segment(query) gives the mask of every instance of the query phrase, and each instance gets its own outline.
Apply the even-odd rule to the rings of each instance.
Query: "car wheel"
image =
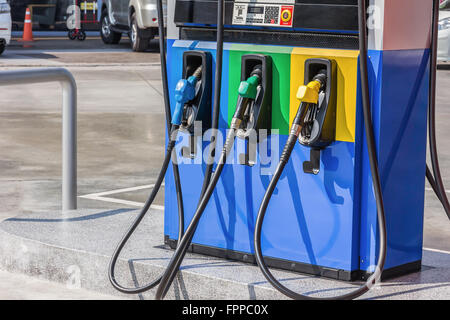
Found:
[[[76,30],[74,29],[73,29],[69,31],[68,34],[68,38],[71,40],[75,40],[77,36],[76,34]]]
[[[5,50],[6,46],[3,42],[1,45],[0,43],[0,56]]]
[[[77,36],[77,39],[80,41],[84,41],[86,39],[86,35],[85,31],[81,30],[80,30]]]
[[[140,52],[144,51],[148,48],[149,42],[149,38],[142,37],[142,33],[139,28],[137,24],[136,15],[134,12],[131,17],[130,36],[131,43],[132,47],[132,50],[136,52]]]
[[[120,41],[122,34],[111,30],[111,24],[109,18],[107,9],[102,10],[101,19],[101,27],[100,31],[101,37],[104,43],[107,44],[116,44]]]

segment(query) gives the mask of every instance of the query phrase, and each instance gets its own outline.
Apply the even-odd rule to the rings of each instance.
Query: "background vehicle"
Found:
[[[158,33],[157,5],[155,0],[107,0],[103,2],[101,10],[101,36],[104,43],[109,44],[115,44],[119,43],[123,33],[128,33],[130,38],[133,51],[143,51],[147,49],[150,40],[154,38]],[[164,2],[164,14],[166,17],[166,2]]]
[[[0,0],[0,54],[2,54],[6,47],[9,43],[11,38],[11,23],[12,25],[11,19],[10,8],[9,3],[5,0]]]
[[[67,31],[67,20],[70,16],[67,12],[68,7],[77,4],[82,7],[85,2],[89,6],[96,2],[98,6],[103,0],[75,0],[9,0],[11,8],[11,13],[13,25],[13,31],[22,31],[24,18],[27,8],[29,8],[32,14],[33,22],[33,30],[46,30],[44,31],[50,30]],[[95,23],[84,24],[83,29],[87,31],[98,31],[100,26],[99,22]],[[97,20],[100,20],[100,15],[98,13]]]
[[[439,23],[438,58],[439,61],[450,61],[450,1],[446,0],[442,0],[440,8],[441,8],[439,18]]]

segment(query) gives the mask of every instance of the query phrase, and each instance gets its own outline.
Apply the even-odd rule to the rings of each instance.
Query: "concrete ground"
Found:
[[[14,274],[0,270],[0,300],[33,300],[37,299],[42,300],[70,300],[74,299],[79,300],[103,300],[118,299],[115,297],[105,295],[79,288],[74,288],[69,285],[64,285],[57,283],[39,279],[21,274]]]
[[[118,45],[106,46],[94,37],[83,42],[61,39],[38,40],[27,47],[15,40],[0,58],[0,71],[18,68],[52,66],[66,67],[74,74],[78,87],[78,184],[79,203],[79,208],[135,208],[145,201],[149,185],[155,180],[163,157],[164,115],[157,41],[153,41],[148,51],[144,53],[132,53],[126,38]],[[61,91],[57,84],[46,84],[0,88],[1,105],[0,110],[0,220],[10,218],[25,213],[60,209],[61,167]],[[444,183],[450,190],[450,144],[446,138],[450,135],[450,90],[450,71],[445,69],[438,72],[437,118],[439,150]],[[450,224],[431,189],[427,187],[426,196],[425,229],[424,247],[450,253]],[[21,280],[23,276],[0,273],[0,298],[46,298],[53,295],[57,299],[60,287],[43,285],[50,291],[43,292],[39,282]],[[81,292],[70,292],[59,297],[78,299]],[[92,194],[111,190],[107,198],[102,200]],[[155,205],[163,205],[162,192]],[[4,296],[4,292],[12,292],[10,296]],[[86,294],[85,298],[96,298],[92,296]],[[16,283],[22,283],[22,290]]]
[[[119,45],[107,46],[98,39],[89,38],[83,42],[66,40],[65,38],[35,41],[29,48],[14,40],[0,59],[0,71],[20,68],[57,66],[66,67],[74,74],[78,88],[78,157],[79,195],[133,186],[139,186],[151,183],[157,174],[164,150],[161,137],[164,133],[164,118],[161,94],[158,42],[153,40],[147,53],[135,53],[130,50],[129,40],[125,37]],[[1,88],[0,127],[0,220],[15,216],[19,213],[60,208],[61,168],[61,91],[57,83]],[[24,276],[2,273],[0,277],[0,299],[45,299],[49,298],[80,299],[87,292],[67,289],[63,286],[35,280]],[[79,207],[93,207],[116,208],[128,205],[79,198]],[[88,293],[85,298],[102,300],[105,296]],[[157,199],[156,204],[163,204],[162,199]]]

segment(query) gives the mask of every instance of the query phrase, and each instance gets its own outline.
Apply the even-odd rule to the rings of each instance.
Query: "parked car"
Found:
[[[441,2],[441,8],[439,16],[439,22],[438,43],[438,61],[450,61],[450,1],[445,0]]]
[[[103,2],[101,10],[101,36],[104,43],[109,44],[115,44],[119,43],[123,33],[127,33],[130,38],[133,51],[145,51],[148,47],[150,40],[154,38],[158,33],[158,20],[156,0],[107,0]],[[163,2],[164,19],[166,19],[166,1]]]
[[[5,0],[0,0],[0,53],[1,55],[4,51],[6,47],[10,42],[11,36],[11,29],[12,25],[10,9],[9,3]]]

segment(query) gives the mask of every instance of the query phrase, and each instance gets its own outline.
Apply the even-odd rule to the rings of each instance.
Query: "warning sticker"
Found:
[[[294,5],[261,4],[259,4],[252,2],[251,4],[243,3],[234,3],[232,23],[234,25],[266,26],[292,27],[293,21]]]

